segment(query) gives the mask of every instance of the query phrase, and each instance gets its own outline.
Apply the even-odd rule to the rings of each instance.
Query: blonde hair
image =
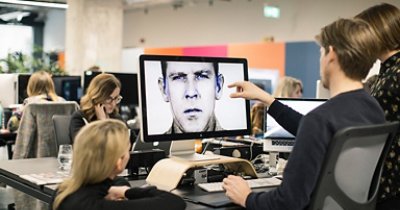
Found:
[[[55,89],[53,81],[50,74],[45,71],[41,70],[34,73],[30,76],[27,87],[27,93],[29,97],[41,95],[45,94],[46,95],[51,98],[52,101],[57,101],[58,97],[56,93],[55,94]]]
[[[85,95],[81,99],[80,104],[82,113],[89,122],[93,121],[96,115],[95,112],[95,105],[105,102],[110,96],[116,88],[121,88],[121,83],[114,75],[105,73],[101,73],[92,79],[87,90]],[[114,114],[118,112],[117,106],[113,113]]]
[[[81,187],[90,184],[98,183],[106,179],[112,174],[115,169],[117,161],[125,154],[130,143],[128,129],[124,123],[118,120],[108,119],[107,120],[97,121],[84,126],[78,133],[74,142],[73,152],[72,173],[71,177],[59,185],[58,192],[54,200],[53,210],[57,209],[65,198],[76,191]]]
[[[297,87],[300,87],[302,93],[303,86],[301,81],[295,78],[288,76],[284,76],[279,82],[275,91],[274,92],[273,96],[276,97],[285,97],[283,98],[291,97],[291,95],[295,92]]]

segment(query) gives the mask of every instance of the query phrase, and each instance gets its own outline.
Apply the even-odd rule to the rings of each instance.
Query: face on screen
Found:
[[[176,126],[183,132],[200,132],[205,130],[214,119],[215,100],[221,99],[223,80],[222,74],[217,76],[214,68],[213,63],[195,62],[167,62],[165,74],[164,78],[159,78],[159,87],[162,93],[164,101],[169,102],[171,109],[175,126]]]

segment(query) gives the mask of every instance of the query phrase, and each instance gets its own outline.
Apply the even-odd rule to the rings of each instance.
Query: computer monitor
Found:
[[[251,133],[249,101],[242,99],[233,99],[228,96],[237,90],[226,86],[237,81],[244,81],[248,80],[247,60],[239,58],[227,58],[205,57],[147,55],[141,55],[139,77],[140,89],[141,131],[141,140],[146,142],[161,141],[189,140],[216,137],[247,135]],[[180,141],[172,143],[170,155],[175,156],[174,150],[178,147],[189,153],[194,153],[194,141]]]
[[[81,81],[81,76],[53,76],[52,78],[54,83],[55,89],[57,95],[63,97],[65,100],[70,101],[75,101],[79,103],[80,99],[82,96],[83,90],[82,92]]]
[[[29,74],[18,74],[17,79],[17,102],[18,104],[22,104],[24,100],[24,99],[28,97],[27,90],[28,82],[31,75]]]
[[[0,95],[0,101],[3,108],[9,107],[11,105],[16,103],[16,75],[14,74],[9,74],[3,73],[1,74],[0,75],[0,88],[2,92]]]
[[[104,73],[113,74],[121,83],[121,90],[120,94],[123,98],[121,102],[121,105],[133,106],[137,106],[139,105],[138,98],[138,91],[137,74],[133,73],[129,73],[107,72],[101,72],[89,71],[85,71],[84,74],[84,91],[85,93],[89,85],[91,80],[96,76],[99,74]]]

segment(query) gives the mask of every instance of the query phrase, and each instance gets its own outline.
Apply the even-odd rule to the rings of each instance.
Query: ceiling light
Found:
[[[0,3],[16,4],[21,5],[37,6],[40,7],[48,7],[52,8],[67,9],[68,7],[68,5],[63,3],[59,3],[45,2],[27,1],[19,0],[0,0]]]

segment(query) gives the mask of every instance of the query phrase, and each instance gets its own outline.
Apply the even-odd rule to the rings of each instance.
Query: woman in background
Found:
[[[51,101],[56,102],[65,101],[65,99],[61,97],[57,96],[56,92],[55,91],[54,84],[51,75],[45,71],[41,70],[34,73],[30,76],[27,87],[27,92],[28,98],[24,99],[23,105],[25,106],[27,104],[36,102],[40,102]]]
[[[286,76],[279,80],[276,90],[275,90],[273,95],[274,97],[283,98],[301,98],[302,96],[303,90],[303,86],[301,81],[295,78],[288,76]],[[263,126],[264,128],[264,121],[265,117],[264,116],[266,111],[266,107],[263,103],[257,102],[252,106],[250,114],[251,114],[252,130],[252,134],[256,136],[261,135],[265,132]]]
[[[66,100],[56,94],[54,84],[51,76],[47,71],[42,70],[34,73],[30,76],[27,86],[27,93],[28,97],[24,99],[22,107],[18,110],[14,112],[10,118],[7,123],[7,128],[12,132],[18,130],[20,121],[24,107],[31,103],[54,102],[62,102]]]
[[[60,184],[53,205],[53,210],[67,210],[74,209],[97,210],[115,210],[136,209],[169,210],[179,210],[185,208],[185,202],[179,197],[168,192],[158,190],[154,187],[140,188],[132,188],[125,186],[112,186],[113,179],[124,170],[128,161],[130,156],[129,151],[130,145],[128,129],[124,123],[118,120],[108,119],[91,123],[83,128],[77,135],[74,145],[72,169],[71,177]]]
[[[289,98],[301,98],[302,96],[303,90],[303,86],[301,81],[295,78],[288,76],[286,76],[279,80],[277,87],[274,92],[273,95],[274,97]]]
[[[400,121],[400,112],[399,108],[400,102],[400,9],[387,3],[383,3],[371,7],[365,10],[355,17],[368,22],[377,35],[381,42],[380,44],[381,48],[376,50],[380,52],[379,59],[381,62],[381,67],[377,78],[370,87],[371,95],[375,97],[383,109],[387,121]],[[384,165],[381,179],[380,188],[378,192],[378,200],[377,209],[391,210],[400,208],[400,133],[395,138]]]
[[[85,125],[93,121],[102,120],[110,118],[122,120],[119,113],[118,105],[122,99],[120,95],[121,85],[120,81],[113,75],[111,74],[102,73],[93,78],[93,79],[90,83],[85,95],[81,99],[80,104],[81,110],[75,112],[72,117],[70,124],[70,136],[73,141],[80,128],[81,129]]]

